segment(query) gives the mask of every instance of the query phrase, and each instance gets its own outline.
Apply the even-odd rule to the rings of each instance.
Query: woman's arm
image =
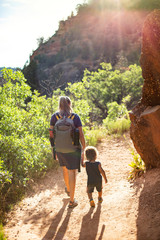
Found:
[[[50,124],[49,135],[50,133],[50,138],[54,138],[53,131],[54,126],[51,126]]]
[[[81,161],[82,166],[83,166],[84,156],[85,142],[84,134],[83,131],[82,127],[78,127],[79,131],[79,136],[82,147]]]

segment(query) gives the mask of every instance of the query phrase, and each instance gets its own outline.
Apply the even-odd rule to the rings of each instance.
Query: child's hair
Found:
[[[85,148],[85,155],[87,159],[87,160],[92,161],[92,160],[96,160],[97,156],[98,156],[98,152],[96,148],[92,146],[89,146]]]

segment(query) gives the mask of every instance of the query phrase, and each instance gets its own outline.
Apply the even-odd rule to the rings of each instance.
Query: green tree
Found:
[[[53,109],[55,105],[54,98],[46,99],[45,95],[40,97],[37,91],[32,92],[30,86],[27,84],[23,74],[19,71],[14,72],[11,70],[4,69],[2,76],[4,84],[0,88],[0,157],[0,202],[2,203],[0,206],[0,212],[6,209],[8,203],[5,198],[14,200],[21,191],[20,189],[25,186],[28,180],[40,176],[45,169],[53,166],[53,164],[48,136],[48,129],[50,117],[55,109]],[[29,97],[31,101],[26,101]]]
[[[38,47],[40,47],[44,42],[44,37],[41,37],[37,39]]]
[[[141,92],[143,81],[140,67],[136,65],[132,65],[122,71],[118,70],[113,70],[111,64],[102,63],[101,68],[94,72],[91,72],[85,69],[84,76],[81,82],[75,83],[73,84],[69,84],[69,87],[65,89],[76,99],[81,99],[85,100],[90,108],[90,115],[91,119],[96,121],[101,120],[107,117],[108,113],[108,104],[114,102],[121,104],[123,99],[129,95],[130,95],[130,99],[127,103],[128,109],[131,109],[139,100],[141,96]]]
[[[23,69],[22,71],[24,75],[24,76],[27,80],[27,82],[31,88],[32,90],[33,91],[37,89],[39,89],[39,85],[37,75],[37,64],[35,60],[34,60],[32,61],[31,61],[29,65],[25,64]]]
[[[102,63],[101,66],[102,68],[95,72],[90,72],[87,70],[85,71],[83,80],[82,80],[86,88],[87,90],[88,88],[87,95],[90,104],[95,106],[95,108],[100,110],[103,119],[104,118],[106,117],[108,113],[108,109],[107,104],[115,101],[119,104],[121,104],[123,98],[129,95],[131,96],[130,101],[129,101],[127,106],[132,108],[134,104],[140,99],[141,95],[141,91],[143,83],[143,81],[140,67],[135,65],[131,65],[126,71],[122,72],[121,73],[118,69],[113,71],[111,64]]]

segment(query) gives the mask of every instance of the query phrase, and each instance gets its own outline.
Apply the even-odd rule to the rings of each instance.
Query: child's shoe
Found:
[[[98,202],[101,203],[102,203],[103,199],[102,197],[98,197]]]
[[[91,207],[95,207],[95,204],[93,199],[90,199],[90,205]]]

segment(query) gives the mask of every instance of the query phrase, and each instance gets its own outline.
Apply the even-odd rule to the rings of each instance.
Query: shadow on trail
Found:
[[[145,181],[143,189],[140,194],[138,211],[137,224],[137,240],[159,240],[160,238],[160,169],[155,169],[148,171],[145,177]]]
[[[43,238],[41,239],[44,240],[52,240],[54,236],[55,237],[55,233],[57,237],[60,231],[62,231],[62,233],[60,234],[64,235],[66,230],[70,215],[70,213],[68,212],[60,228],[57,233],[57,235],[56,232],[59,224],[60,222],[62,217],[67,204],[68,204],[68,200],[67,199],[63,199],[63,205],[62,207],[53,219],[50,220],[51,224],[47,232]],[[61,238],[55,238],[53,239],[63,239],[63,237]],[[63,225],[64,223],[64,227]]]
[[[67,212],[66,216],[61,225],[54,239],[56,240],[63,239],[65,238],[63,238],[67,229],[67,228],[71,214],[71,213],[73,209],[68,209]]]
[[[81,227],[79,238],[79,240],[92,240],[96,239],[97,234],[98,230],[99,223],[101,211],[101,204],[98,204],[97,208],[94,214],[93,213],[94,210],[94,208],[90,208],[89,212],[83,217]],[[105,225],[103,225],[99,239],[100,240],[102,239],[105,227]],[[93,215],[92,217],[92,213]]]

